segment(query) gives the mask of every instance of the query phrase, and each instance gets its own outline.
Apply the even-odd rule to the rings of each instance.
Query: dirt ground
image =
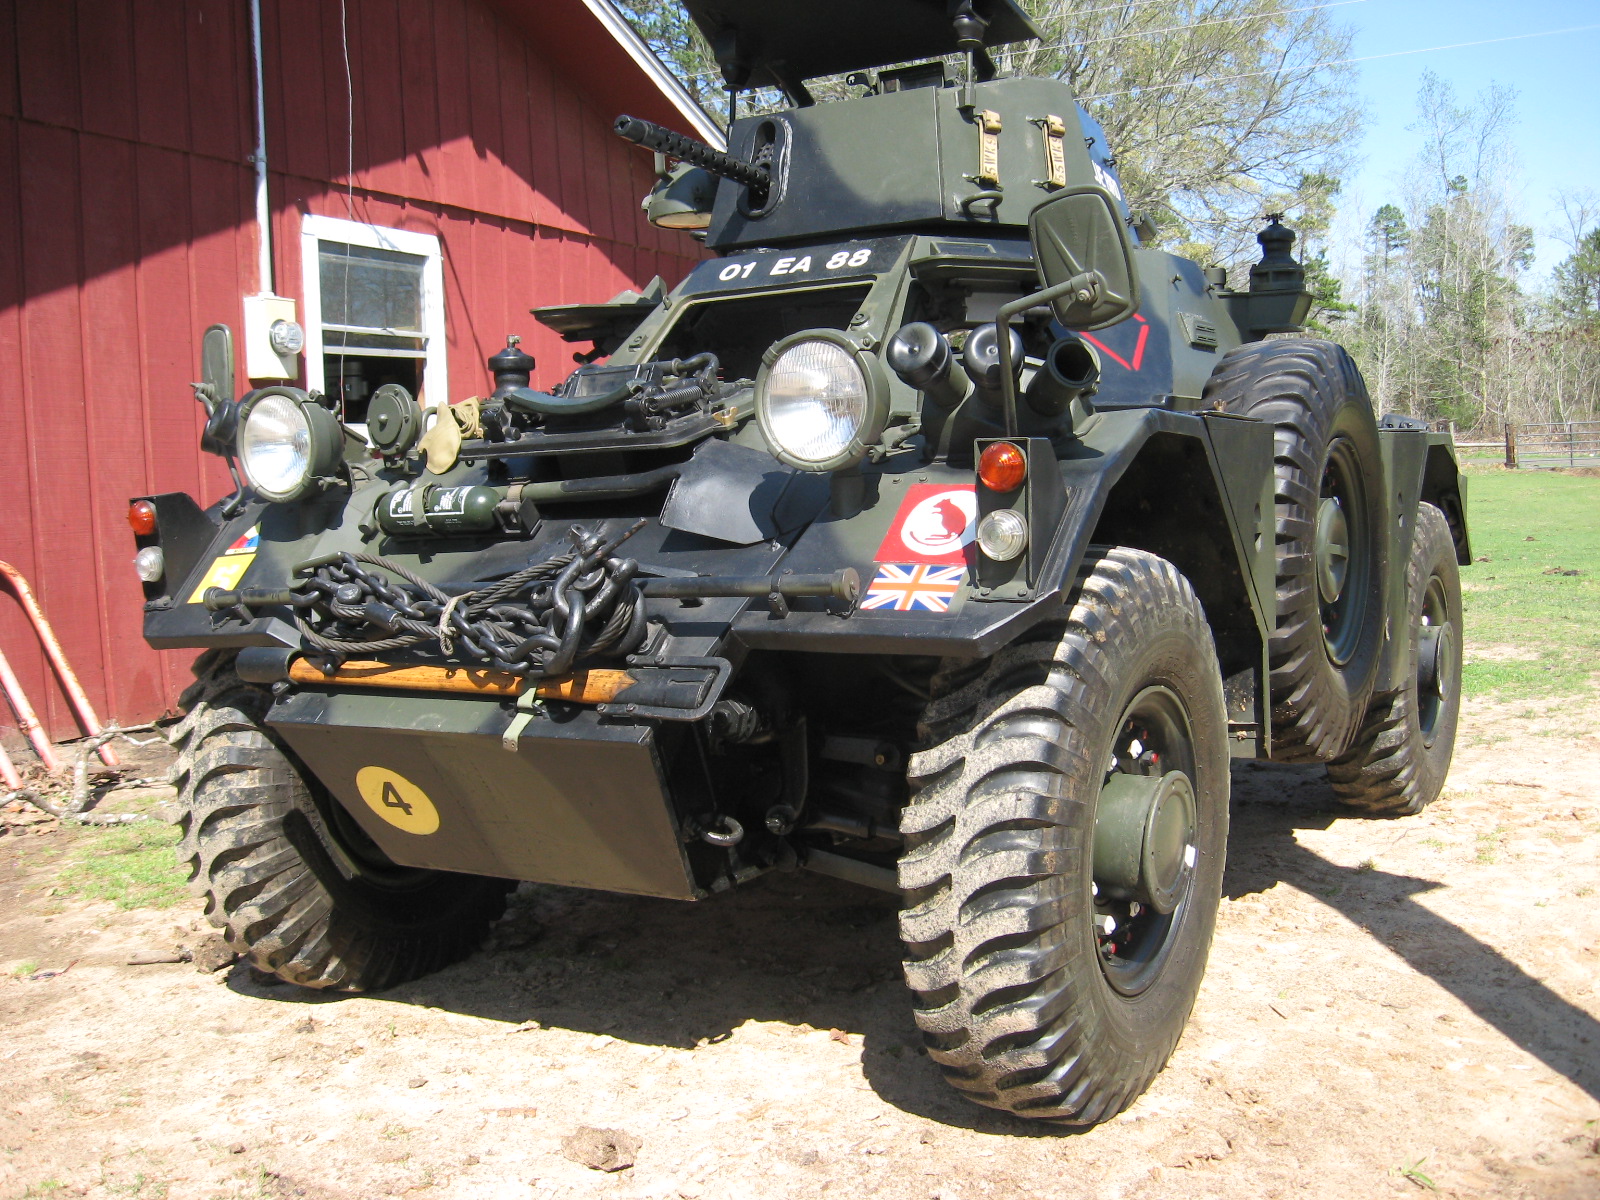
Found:
[[[1141,1197],[1600,1196],[1600,704],[1469,705],[1447,794],[1422,816],[1385,822],[1331,816],[1321,772],[1240,763],[1225,897],[1204,991],[1177,1054],[1146,1096],[1120,1118],[1085,1133],[1033,1127],[958,1101],[919,1050],[898,970],[893,898],[820,877],[786,873],[695,906],[524,886],[489,948],[445,973],[381,996],[332,996],[267,985],[240,966],[207,976],[190,964],[126,965],[201,936],[193,908],[130,911],[50,894],[53,874],[24,849],[29,840],[75,835],[15,829],[0,845],[0,1196],[466,1198],[875,1196],[889,1200]],[[620,1130],[640,1140],[634,1167],[605,1174],[566,1159],[562,1140],[584,1125]]]

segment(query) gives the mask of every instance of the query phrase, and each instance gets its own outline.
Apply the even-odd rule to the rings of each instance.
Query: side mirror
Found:
[[[1116,323],[1133,314],[1138,306],[1138,287],[1127,230],[1110,193],[1094,184],[1066,188],[1034,208],[1029,223],[1031,243],[1044,290],[1063,289],[1050,300],[1057,321],[1071,330],[1096,330]]]
[[[195,397],[205,407],[208,418],[201,437],[201,450],[226,458],[233,453],[237,429],[238,412],[234,392],[235,364],[231,329],[225,324],[218,323],[208,328],[203,336],[201,366],[202,382],[194,385]]]
[[[219,323],[209,327],[203,336],[202,349],[202,381],[206,388],[212,406],[231,403],[234,399],[235,365],[232,334],[228,325]]]

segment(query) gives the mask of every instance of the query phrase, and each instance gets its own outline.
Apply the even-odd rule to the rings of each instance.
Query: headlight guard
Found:
[[[337,417],[298,388],[274,385],[254,391],[243,400],[239,410],[237,448],[239,462],[252,489],[266,501],[292,502],[334,475],[343,452],[343,432]]]
[[[773,455],[787,465],[818,473],[844,469],[858,464],[880,437],[887,418],[888,396],[878,359],[839,330],[813,328],[781,338],[766,351],[756,382],[756,411],[759,425]]]

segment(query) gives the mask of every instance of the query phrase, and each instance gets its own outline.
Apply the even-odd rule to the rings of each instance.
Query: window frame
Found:
[[[422,396],[430,406],[448,402],[447,344],[445,333],[445,305],[442,245],[436,235],[376,226],[368,223],[306,213],[301,220],[302,281],[304,300],[304,342],[305,382],[308,390],[327,391],[320,279],[320,245],[322,241],[397,252],[423,258],[421,309],[425,343],[422,355]]]

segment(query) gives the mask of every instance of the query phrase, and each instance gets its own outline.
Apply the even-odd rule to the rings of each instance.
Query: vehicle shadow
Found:
[[[1416,898],[1443,885],[1434,880],[1333,864],[1299,843],[1296,831],[1327,828],[1338,817],[1335,798],[1321,768],[1246,762],[1235,767],[1229,865],[1224,884],[1225,895],[1233,899],[1284,882],[1319,899],[1371,935],[1376,941],[1465,1004],[1477,1017],[1594,1098],[1600,1101],[1600,1021],[1566,1000],[1488,944],[1419,903]]]
[[[897,1107],[952,1125],[1011,1135],[1061,1133],[976,1107],[953,1093],[923,1052],[901,973],[896,897],[808,872],[775,872],[741,888],[693,904],[525,884],[481,951],[447,970],[372,998],[401,1005],[430,1007],[516,1025],[527,1022],[646,1045],[688,1049],[725,1040],[748,1021],[767,1022],[847,1036],[848,1045],[830,1047],[841,1056],[859,1053],[867,1085]],[[234,992],[262,1000],[299,1005],[341,1004],[351,997],[294,988],[239,966],[227,980]]]
[[[1060,1136],[1074,1132],[984,1110],[956,1096],[921,1049],[899,967],[895,897],[810,873],[780,872],[696,904],[524,884],[484,948],[453,968],[378,996],[384,1002],[429,1007],[514,1024],[530,1022],[647,1045],[686,1048],[724,1040],[748,1020],[837,1032],[859,1047],[865,1083],[884,1100],[906,1112],[959,1127],[1009,1135]],[[1477,1015],[1592,1095],[1600,1097],[1594,1070],[1600,1025],[1485,944],[1415,902],[1414,897],[1439,885],[1431,881],[1334,865],[1298,844],[1296,831],[1327,827],[1333,800],[1320,770],[1242,763],[1234,771],[1234,821],[1224,893],[1233,898],[1285,882],[1325,901],[1468,1005]],[[236,967],[228,983],[240,994],[284,1003],[340,1003],[345,997],[272,984],[249,970]]]

